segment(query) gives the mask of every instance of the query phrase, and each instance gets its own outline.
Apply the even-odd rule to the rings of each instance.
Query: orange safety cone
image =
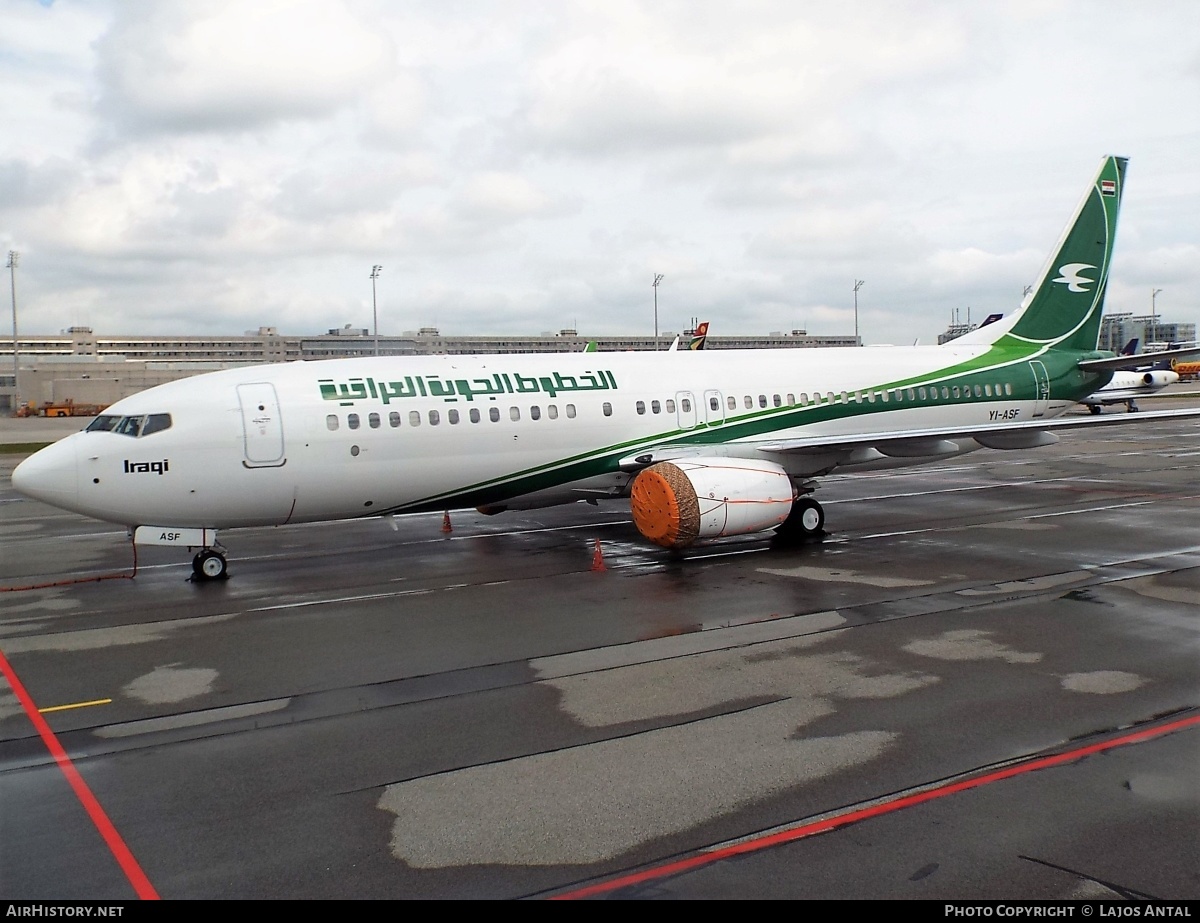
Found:
[[[600,540],[596,538],[592,565],[591,570],[595,572],[600,571],[607,571],[603,559]]]
[[[448,533],[452,532],[452,526],[448,511],[444,513],[443,522],[441,531],[444,533]]]

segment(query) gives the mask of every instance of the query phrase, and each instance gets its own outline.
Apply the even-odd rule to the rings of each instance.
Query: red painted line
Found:
[[[551,900],[574,900],[611,892],[626,887],[672,876],[734,857],[756,852],[812,836],[854,823],[1035,771],[1056,766],[1115,748],[1144,742],[1163,735],[1200,724],[1200,714],[1138,731],[1100,743],[1045,757],[1035,758],[982,776],[939,786],[916,794],[898,797],[862,809],[852,810],[821,820],[657,866],[597,884],[556,895]]]
[[[4,654],[0,650],[0,670],[17,696],[29,718],[120,866],[140,899],[157,900],[159,896],[124,841],[75,767],[18,677]]]

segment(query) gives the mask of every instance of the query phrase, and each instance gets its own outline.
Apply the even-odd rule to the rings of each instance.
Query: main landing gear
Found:
[[[220,551],[214,548],[205,548],[194,556],[192,564],[194,580],[204,581],[228,579],[226,556]]]
[[[822,505],[810,496],[804,494],[795,501],[787,518],[775,531],[777,535],[786,540],[800,540],[817,537],[823,533],[825,514]]]

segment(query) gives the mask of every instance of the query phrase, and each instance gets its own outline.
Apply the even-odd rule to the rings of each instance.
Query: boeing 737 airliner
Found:
[[[226,559],[215,535],[219,529],[478,507],[486,513],[604,499],[628,499],[636,527],[649,541],[676,549],[700,539],[772,530],[804,536],[822,531],[825,513],[811,495],[820,475],[914,464],[979,449],[1026,449],[1054,442],[1056,428],[1130,420],[1130,416],[1054,419],[1106,383],[1125,359],[1095,351],[1127,161],[1106,157],[1024,306],[1010,315],[943,346],[837,349],[363,358],[253,367],[210,373],[156,387],[115,403],[88,428],[30,456],[12,474],[17,491],[59,507],[135,528],[135,541],[199,548],[192,564],[198,579],[225,577]],[[1134,420],[1199,412],[1175,411],[1131,416]]]

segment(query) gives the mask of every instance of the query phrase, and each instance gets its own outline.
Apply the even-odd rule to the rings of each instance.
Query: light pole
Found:
[[[377,357],[379,353],[378,318],[377,311],[376,282],[383,267],[377,264],[373,265],[370,277],[372,284],[373,315],[374,329],[374,353]]]
[[[10,274],[12,305],[13,353],[13,388],[12,408],[14,415],[19,407],[19,388],[18,384],[19,366],[18,331],[18,320],[15,287],[15,271],[19,262],[19,251],[9,250],[6,267],[10,269]]]
[[[658,313],[657,304],[657,292],[659,284],[663,278],[663,274],[655,274],[652,285],[654,292],[654,328],[655,350],[657,351],[659,344]]]
[[[1156,289],[1152,288],[1152,294],[1151,333],[1149,338],[1151,342],[1157,342],[1157,337],[1156,298],[1157,294],[1161,293],[1163,289]],[[1147,348],[1150,348],[1150,344],[1146,344]]]
[[[858,303],[857,293],[866,280],[855,280],[853,288],[854,300],[855,331],[856,345],[861,345],[859,338]]]

